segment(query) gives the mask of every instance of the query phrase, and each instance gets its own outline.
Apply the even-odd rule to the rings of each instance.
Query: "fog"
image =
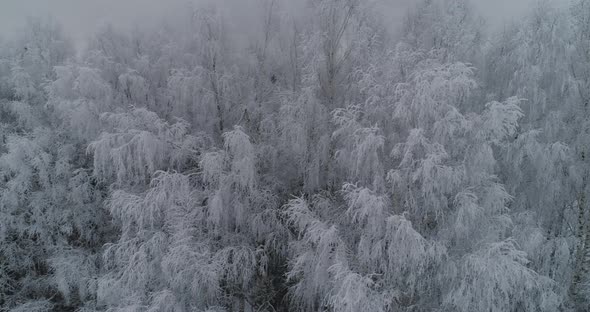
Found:
[[[0,7],[0,35],[7,36],[22,24],[27,17],[50,17],[62,24],[64,29],[77,43],[81,43],[101,25],[111,24],[118,28],[127,28],[139,25],[153,24],[181,11],[187,5],[192,2],[203,2],[208,0],[103,0],[99,1],[87,0],[2,0]],[[525,11],[535,0],[472,0],[475,6],[491,25],[501,25],[517,17]],[[382,11],[391,21],[391,25],[396,25],[400,17],[416,1],[410,0],[371,0],[386,8]],[[225,9],[230,10],[230,14],[238,17],[247,18],[248,8],[261,0],[222,0],[209,2],[222,3]],[[559,5],[569,2],[569,0],[546,0]],[[295,7],[303,1],[293,1]]]
[[[190,312],[305,312],[516,311],[561,312],[590,311],[590,74],[590,0],[0,0],[0,312]]]

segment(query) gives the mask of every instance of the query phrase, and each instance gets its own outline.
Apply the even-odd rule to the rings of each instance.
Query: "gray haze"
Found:
[[[504,311],[567,312],[590,311],[590,129],[590,0],[0,0],[0,54],[0,312],[146,312],[235,311],[285,312]]]
[[[60,22],[67,33],[79,43],[99,26],[110,23],[117,27],[130,27],[147,23],[154,23],[180,10],[190,2],[204,1],[205,0],[94,0],[2,0],[0,6],[0,35],[6,36],[22,24],[25,18],[31,16],[49,16]],[[472,0],[482,13],[491,23],[497,25],[513,19],[523,12],[534,0]],[[409,0],[378,0],[388,8],[387,16],[394,20],[402,14],[405,9],[415,1]],[[225,2],[228,9],[243,15],[249,3],[257,0],[220,0],[216,3]],[[570,0],[548,0],[557,3],[566,3]]]

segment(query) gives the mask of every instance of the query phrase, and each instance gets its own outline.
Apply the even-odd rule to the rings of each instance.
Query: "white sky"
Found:
[[[10,34],[17,27],[23,24],[24,19],[29,16],[50,16],[60,22],[67,33],[79,42],[95,31],[101,24],[110,23],[118,27],[128,27],[138,24],[157,21],[179,10],[187,3],[201,0],[0,0],[0,35]],[[471,0],[485,17],[493,24],[498,24],[515,18],[525,10],[534,0]],[[401,8],[418,0],[382,0],[392,7],[392,11],[397,11]],[[215,0],[234,3],[228,9],[244,12],[243,3],[255,0]],[[549,0],[561,4],[571,0]],[[400,16],[399,12],[392,12],[391,16]]]

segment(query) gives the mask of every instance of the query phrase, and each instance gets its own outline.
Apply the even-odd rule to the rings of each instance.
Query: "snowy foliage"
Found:
[[[290,264],[290,269],[287,279],[297,281],[291,289],[292,295],[296,301],[295,305],[299,308],[305,310],[315,310],[325,305],[325,298],[329,293],[334,283],[330,274],[330,269],[333,265],[346,262],[346,252],[344,243],[340,237],[336,226],[327,224],[317,219],[312,212],[304,199],[298,198],[289,201],[286,208],[286,213],[290,224],[296,228],[302,238],[302,242],[295,242],[293,248],[296,253]]]
[[[522,18],[502,27],[490,27],[467,0],[422,0],[414,2],[394,29],[381,1],[338,0],[233,1],[230,9],[217,0],[192,3],[163,23],[124,30],[105,24],[76,51],[55,22],[31,19],[13,37],[0,40],[0,311],[217,311],[588,311],[590,307],[590,215],[589,210],[590,104],[590,0],[575,0],[567,10],[542,0],[530,6]]]
[[[180,120],[173,124],[161,120],[155,113],[142,109],[135,109],[125,113],[104,113],[101,117],[101,122],[111,131],[102,133],[97,140],[88,145],[88,150],[94,153],[94,168],[96,176],[104,180],[113,178],[120,184],[131,184],[145,182],[158,170],[175,169],[180,169],[196,154],[199,140],[188,133],[188,126],[184,121]]]
[[[518,250],[513,239],[487,245],[481,250],[463,259],[461,266],[458,270],[459,276],[455,282],[455,287],[445,299],[445,303],[460,311],[484,310],[489,311],[504,311],[518,309],[548,311],[556,311],[560,305],[559,294],[555,292],[553,282],[547,278],[543,277],[526,267],[528,261],[524,252]]]

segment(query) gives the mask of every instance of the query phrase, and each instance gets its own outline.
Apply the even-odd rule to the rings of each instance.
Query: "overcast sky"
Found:
[[[179,10],[185,3],[203,0],[0,0],[0,35],[6,35],[22,24],[25,18],[29,16],[51,16],[62,24],[66,32],[77,41],[81,41],[99,26],[109,22],[118,27],[128,27],[138,24],[157,21]],[[500,24],[504,21],[513,19],[523,12],[534,0],[472,0],[483,16],[487,18],[494,24]],[[390,5],[392,11],[399,11],[399,7],[418,0],[380,0]],[[257,0],[216,0],[235,3]],[[549,0],[562,4],[570,0]],[[390,16],[400,16],[394,12],[391,12]],[[240,9],[236,9],[237,12],[245,12]]]

